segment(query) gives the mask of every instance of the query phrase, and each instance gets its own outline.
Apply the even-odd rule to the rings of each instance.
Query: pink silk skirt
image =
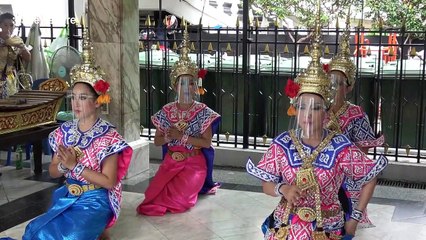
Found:
[[[167,153],[159,169],[145,192],[145,199],[137,208],[137,212],[140,214],[152,216],[162,216],[168,211],[172,213],[180,213],[185,211],[194,206],[198,198],[198,194],[202,187],[206,178],[207,170],[206,161],[204,155],[201,153],[192,157],[188,157],[184,160],[179,162],[172,159],[172,157]],[[188,152],[188,150],[178,147],[179,148],[173,147],[172,151]]]

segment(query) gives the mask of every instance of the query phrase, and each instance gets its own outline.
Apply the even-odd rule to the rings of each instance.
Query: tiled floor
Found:
[[[229,240],[257,240],[262,239],[260,225],[264,219],[273,209],[278,200],[261,193],[260,183],[240,169],[226,169],[216,168],[214,174],[216,179],[223,182],[223,186],[216,195],[202,196],[195,207],[183,214],[168,214],[162,217],[156,217],[138,216],[135,211],[136,206],[142,201],[145,188],[158,167],[158,162],[150,164],[151,169],[149,174],[139,183],[129,181],[125,188],[121,215],[117,223],[111,231],[112,238],[117,240],[136,239],[147,240],[151,239],[162,240],[191,240],[218,239]],[[426,191],[378,186],[369,208],[369,215],[376,227],[357,230],[357,240],[397,240],[401,239],[420,240],[426,239]],[[29,219],[39,215],[47,207],[51,193],[57,187],[57,180],[51,182],[46,173],[41,177],[35,178],[30,176],[29,170],[16,170],[11,167],[5,167],[0,169],[3,174],[0,178],[0,232],[7,225],[12,226],[0,233],[0,237],[8,236],[19,240]]]

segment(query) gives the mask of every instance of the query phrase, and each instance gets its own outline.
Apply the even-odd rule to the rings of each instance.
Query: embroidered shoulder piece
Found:
[[[362,118],[364,115],[364,113],[361,107],[353,104],[351,104],[347,107],[346,111],[339,115],[337,115],[340,127],[343,132],[345,132],[345,130],[351,122],[355,120],[355,119]]]
[[[376,135],[373,130],[368,119],[368,116],[364,114],[362,118],[358,118],[351,122],[351,124],[347,129],[347,133],[345,133],[357,146],[362,147],[373,147],[382,146],[384,143],[384,137],[382,134],[380,137],[376,137]]]
[[[374,165],[368,173],[362,178],[355,180],[348,178],[345,180],[347,190],[350,191],[360,191],[362,188],[362,186],[369,182],[374,178],[380,174],[387,166],[388,164],[388,160],[385,156],[381,155],[375,163]]]
[[[49,134],[48,139],[49,144],[53,151],[53,152],[57,152],[58,145],[62,140],[62,131],[60,131],[60,128],[57,128]]]
[[[314,166],[319,167],[326,169],[330,169],[334,164],[336,160],[337,155],[346,147],[352,144],[346,136],[342,134],[335,134],[328,145],[319,153],[316,159],[313,164]],[[295,145],[288,132],[285,132],[273,140],[278,145],[283,148],[288,158],[288,162],[290,166],[295,167],[300,167],[304,164],[297,150],[296,149]],[[315,150],[310,147],[301,143],[301,147],[305,153],[305,154],[310,155]]]
[[[367,148],[374,147],[383,146],[384,142],[385,142],[384,135],[381,135],[381,136],[373,140],[363,140],[355,142],[356,145],[362,147],[369,147]]]
[[[192,120],[198,113],[207,107],[204,103],[196,102],[194,102],[192,106],[187,110],[183,111],[178,109],[176,103],[177,105],[177,102],[173,102],[164,106],[162,109],[165,113],[168,119],[173,123],[178,122],[182,120],[187,122]]]
[[[101,136],[102,136],[112,128],[115,128],[110,123],[100,118],[99,118],[95,124],[86,132],[81,132],[78,128],[78,120],[68,121],[61,125],[61,130],[64,136],[63,142],[65,146],[77,146],[83,149],[87,148],[93,140]]]
[[[250,158],[249,158],[246,164],[246,170],[249,174],[266,182],[272,182],[279,183],[281,180],[282,179],[278,176],[273,175],[257,167],[256,166],[252,161]]]
[[[109,146],[103,149],[99,152],[97,154],[98,159],[102,160],[101,161],[105,158],[116,153],[118,153],[122,151],[129,146],[123,139],[119,140],[116,140],[116,142]]]

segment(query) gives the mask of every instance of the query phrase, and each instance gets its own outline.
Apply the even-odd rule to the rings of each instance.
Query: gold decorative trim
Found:
[[[346,112],[350,105],[348,102],[345,102],[339,109],[336,113],[333,113],[331,109],[329,112],[329,121],[327,124],[326,128],[334,132],[341,134],[342,132],[341,126],[340,126],[339,122],[339,118],[342,114]]]
[[[57,96],[57,98],[52,100],[47,103],[41,103],[37,106],[23,110],[19,110],[4,112],[0,112],[0,134],[4,134],[23,130],[39,126],[50,124],[56,122],[56,116],[62,102],[63,96]],[[25,98],[25,92],[21,97]]]
[[[296,185],[303,190],[311,189],[314,190],[315,202],[315,212],[317,224],[317,228],[322,228],[323,222],[321,207],[320,187],[314,173],[313,163],[318,156],[321,151],[328,145],[335,134],[334,132],[330,132],[320,143],[317,147],[309,156],[304,152],[302,144],[296,136],[295,131],[291,130],[289,134],[303,162],[301,169],[296,173]],[[291,207],[286,207],[284,215],[288,218]],[[320,235],[317,236],[318,238],[314,235],[314,239],[321,239],[322,239]]]
[[[68,83],[64,80],[59,78],[52,78],[50,79],[49,79],[40,84],[39,89],[39,90],[50,91],[66,91],[69,87]]]

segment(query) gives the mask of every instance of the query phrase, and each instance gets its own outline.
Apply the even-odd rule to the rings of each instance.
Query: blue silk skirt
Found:
[[[53,195],[53,202],[51,208],[44,214],[31,221],[27,226],[22,240],[56,240],[60,239],[69,240],[96,240],[104,230],[109,220],[113,217],[113,213],[109,203],[108,190],[103,188],[88,191],[77,197],[69,194],[65,185],[56,190]],[[78,181],[67,179],[68,184],[76,184],[83,185]]]

